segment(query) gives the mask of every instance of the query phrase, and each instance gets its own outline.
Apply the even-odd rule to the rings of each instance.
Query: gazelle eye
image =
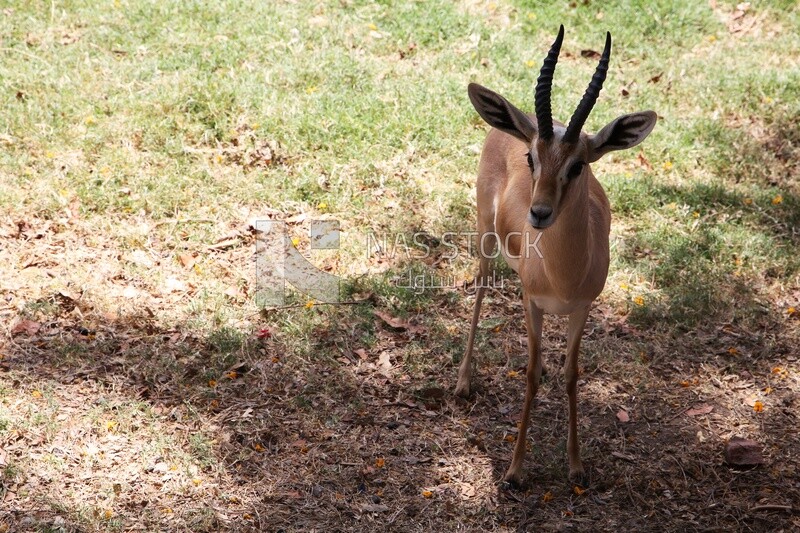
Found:
[[[526,155],[527,159],[527,163],[529,167],[531,170],[532,172],[534,169],[534,165],[531,153],[527,151]]]
[[[568,171],[567,176],[570,180],[575,178],[579,176],[582,171],[584,166],[584,162],[578,161],[571,166]]]

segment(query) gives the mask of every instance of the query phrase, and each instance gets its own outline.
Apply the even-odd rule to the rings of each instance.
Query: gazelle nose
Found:
[[[548,219],[552,214],[553,210],[551,206],[545,205],[535,205],[530,208],[530,214],[529,218],[532,226],[536,227],[540,227],[544,225],[548,225]]]

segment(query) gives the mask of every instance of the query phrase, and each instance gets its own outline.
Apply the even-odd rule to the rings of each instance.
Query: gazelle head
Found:
[[[550,99],[553,75],[563,39],[564,29],[562,25],[540,71],[535,92],[535,123],[524,113],[498,94],[477,84],[471,83],[468,88],[470,100],[479,114],[488,124],[525,142],[530,149],[525,153],[520,153],[520,157],[525,157],[532,176],[532,199],[527,220],[536,229],[545,229],[555,222],[561,208],[575,191],[581,190],[580,182],[588,179],[588,165],[609,152],[634,147],[643,141],[655,126],[657,115],[651,110],[620,116],[601,129],[595,136],[580,132],[598,97],[607,73],[611,49],[611,35],[607,33],[605,46],[592,80],[566,127],[552,122]]]

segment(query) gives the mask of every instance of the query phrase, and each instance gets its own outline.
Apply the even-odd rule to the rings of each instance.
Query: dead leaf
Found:
[[[411,334],[418,334],[424,332],[425,328],[420,325],[412,323],[406,320],[394,317],[379,310],[374,310],[374,314],[380,318],[381,320],[392,328],[407,331]]]
[[[710,405],[706,404],[700,404],[686,411],[685,414],[688,416],[695,416],[707,414],[713,411],[714,407]]]
[[[624,409],[620,409],[616,415],[618,419],[621,423],[625,423],[629,422],[630,418],[627,411]]]
[[[663,72],[660,73],[652,77],[648,80],[649,83],[653,83],[654,84],[659,82],[663,75]]]
[[[221,241],[211,245],[207,246],[207,250],[215,250],[219,251],[234,247],[240,244],[241,240],[237,237],[238,238],[233,238]]]
[[[379,356],[378,364],[382,372],[385,372],[391,370],[392,366],[390,359],[390,353],[387,351],[383,351]]]
[[[365,349],[361,348],[354,350],[354,354],[358,356],[361,360],[365,360],[368,359],[368,355]]]
[[[240,297],[244,296],[237,286],[229,286],[224,292],[225,295],[235,300],[239,299]]]
[[[385,505],[381,504],[366,503],[361,505],[361,510],[365,512],[375,513],[379,513],[388,511],[389,507]]]
[[[581,57],[594,59],[598,59],[602,56],[601,55],[600,53],[594,50],[589,49],[585,49],[580,52]]]
[[[41,323],[31,320],[23,319],[18,322],[11,330],[11,335],[22,334],[29,336],[33,336],[39,331],[41,327]]]
[[[639,164],[647,170],[652,172],[653,168],[652,165],[649,161],[644,155],[643,152],[640,152],[637,157]]]
[[[183,253],[178,256],[178,259],[181,265],[186,268],[190,268],[196,263],[197,257],[189,253]]]

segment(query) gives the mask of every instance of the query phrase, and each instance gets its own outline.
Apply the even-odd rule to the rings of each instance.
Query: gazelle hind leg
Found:
[[[496,238],[493,232],[480,232],[479,237],[479,251],[480,259],[478,275],[475,280],[476,286],[476,297],[464,356],[460,364],[455,394],[464,398],[470,397],[471,389],[472,359],[476,332],[479,319],[482,300],[490,280],[491,255],[495,249]]]

